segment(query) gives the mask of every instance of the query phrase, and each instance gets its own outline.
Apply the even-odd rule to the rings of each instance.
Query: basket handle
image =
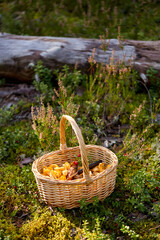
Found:
[[[70,123],[75,133],[78,140],[79,145],[80,149],[82,164],[83,169],[84,177],[87,182],[92,182],[91,177],[89,175],[89,165],[86,150],[84,141],[82,135],[81,131],[77,124],[73,118],[67,115],[63,115],[60,121],[60,150],[62,150],[62,152],[66,149],[67,149],[65,134],[65,120],[68,120]]]

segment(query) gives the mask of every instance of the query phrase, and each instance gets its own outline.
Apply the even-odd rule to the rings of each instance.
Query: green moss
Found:
[[[1,225],[0,232],[0,239],[8,240],[13,239],[12,236],[14,236],[15,238],[19,235],[17,235],[17,230],[16,225],[15,227],[13,223],[12,225],[10,218],[9,220],[0,219],[0,227]]]
[[[158,221],[154,221],[150,219],[146,220],[144,220],[136,222],[134,225],[134,227],[139,234],[140,232],[141,238],[141,239],[146,240],[155,240],[159,239],[160,236],[159,231],[159,223]]]
[[[21,239],[26,239],[30,240],[31,239],[56,239],[54,240],[59,239],[65,240],[72,239],[71,233],[73,228],[76,226],[72,223],[58,211],[53,217],[50,210],[49,212],[47,208],[45,208],[42,213],[38,214],[36,214],[33,220],[23,225],[22,229],[20,231],[21,237],[22,235]]]
[[[10,236],[11,238],[17,236],[18,229],[22,224],[22,222],[26,219],[38,208],[39,204],[39,197],[37,194],[37,188],[34,177],[31,171],[31,167],[26,167],[24,166],[22,170],[18,165],[12,165],[0,164],[0,187],[1,191],[0,204],[0,216],[2,229],[1,236]]]

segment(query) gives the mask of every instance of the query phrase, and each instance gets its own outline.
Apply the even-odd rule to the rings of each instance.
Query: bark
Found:
[[[126,65],[128,65],[130,60],[135,68],[137,70],[141,73],[145,73],[148,68],[151,67],[157,70],[160,76],[160,41],[141,41],[127,40],[120,43],[117,39],[106,40],[107,48],[106,52],[102,48],[102,41],[98,39],[67,38],[59,37],[49,37],[27,36],[21,36],[4,33],[0,33],[0,78],[5,77],[4,78],[19,82],[32,82],[34,74],[33,67],[38,60],[42,60],[45,66],[52,69],[61,69],[66,64],[73,68],[77,63],[77,68],[82,69],[87,72],[89,68],[88,58],[92,55],[93,50],[95,47],[95,59],[98,63],[102,62],[107,63],[114,57],[114,61],[120,60],[124,60]]]

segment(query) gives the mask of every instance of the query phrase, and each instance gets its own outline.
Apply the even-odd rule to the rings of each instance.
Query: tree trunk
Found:
[[[131,61],[137,71],[144,74],[149,67],[158,70],[158,74],[160,75],[160,41],[141,41],[127,40],[120,42],[116,39],[106,40],[104,44],[108,47],[105,52],[102,48],[103,43],[100,39],[91,39],[73,38],[26,36],[21,36],[3,33],[0,33],[0,77],[3,78],[9,79],[13,82],[32,82],[34,74],[33,67],[38,60],[42,60],[45,66],[52,69],[61,69],[66,64],[73,68],[77,63],[77,68],[87,72],[89,68],[88,58],[91,56],[95,47],[95,55],[94,59],[98,62],[108,63],[114,57],[114,61],[120,60],[124,60],[126,65]]]

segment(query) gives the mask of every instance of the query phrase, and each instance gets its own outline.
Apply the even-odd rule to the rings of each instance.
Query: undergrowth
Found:
[[[1,162],[0,169],[0,187],[1,191],[0,206],[1,229],[0,234],[0,239],[86,239],[90,240],[97,239],[113,240],[118,238],[129,239],[142,239],[146,240],[159,239],[160,200],[160,151],[159,136],[160,124],[158,118],[160,112],[159,103],[159,94],[155,88],[150,91],[152,99],[152,115],[150,109],[150,99],[145,91],[139,91],[139,82],[138,75],[131,66],[127,67],[123,65],[103,64],[98,65],[94,62],[94,73],[92,67],[88,76],[75,69],[71,73],[66,65],[61,72],[56,71],[58,86],[51,89],[51,96],[45,95],[46,87],[51,86],[50,70],[43,68],[43,64],[39,63],[35,71],[45,73],[46,79],[40,78],[44,85],[38,89],[42,95],[41,100],[37,99],[32,109],[32,121],[19,123],[11,121],[14,116],[16,109],[7,110],[7,116],[3,113],[0,127],[0,158]],[[95,198],[93,204],[89,204],[83,199],[80,203],[80,208],[69,210],[61,208],[50,208],[41,201],[35,180],[31,170],[31,164],[24,166],[20,165],[22,155],[34,159],[47,152],[59,149],[59,122],[63,114],[67,114],[75,118],[81,129],[86,144],[103,144],[103,139],[107,138],[108,130],[118,125],[130,125],[129,129],[121,131],[118,136],[123,138],[123,144],[119,146],[114,145],[111,149],[117,154],[119,161],[117,172],[116,184],[114,192],[102,202]],[[77,140],[69,124],[66,130],[67,146],[77,146]]]

